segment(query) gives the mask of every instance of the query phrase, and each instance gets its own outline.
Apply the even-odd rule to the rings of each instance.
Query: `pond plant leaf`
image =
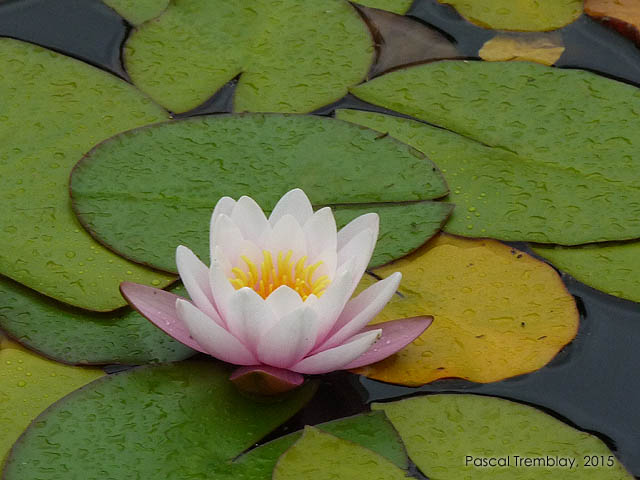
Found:
[[[344,0],[325,0],[318,2],[287,0],[276,2],[257,0],[250,5],[222,0],[195,0],[188,2],[172,2],[161,16],[135,30],[126,43],[124,53],[125,66],[134,83],[158,102],[174,112],[185,112],[203,103],[225,84],[240,75],[235,91],[233,111],[309,112],[338,100],[346,94],[349,86],[359,83],[364,79],[373,60],[374,50],[370,31],[353,6]]]
[[[383,72],[399,66],[432,60],[454,58],[461,56],[454,44],[444,35],[435,29],[429,27],[414,19],[374,8],[359,6],[358,8],[366,19],[374,35],[378,49],[378,57],[368,76],[373,77]]]
[[[147,269],[121,258],[98,243],[82,228],[72,211],[68,191],[68,179],[71,168],[94,144],[121,131],[166,119],[166,113],[124,81],[89,65],[31,44],[3,37],[0,41],[1,88],[3,92],[0,134],[4,147],[0,157],[0,197],[3,203],[2,225],[0,229],[0,273],[58,300],[89,310],[108,311],[126,305],[117,288],[120,282],[126,280],[158,286],[169,285],[174,277]]]
[[[585,0],[584,6],[585,12],[589,16],[614,29],[623,35],[633,40],[636,44],[640,46],[640,4],[634,0]]]
[[[463,478],[483,479],[536,480],[541,478],[561,480],[570,479],[616,480],[633,479],[602,440],[591,434],[578,430],[535,408],[498,398],[465,394],[437,394],[410,398],[393,402],[373,404],[371,409],[384,411],[403,439],[410,457],[426,476],[443,480],[457,480]],[[488,464],[491,458],[495,458],[493,466]],[[482,458],[487,462],[483,467]]]
[[[459,14],[469,21],[484,28],[499,30],[530,31],[546,31],[558,29],[574,21],[583,13],[583,0],[437,0],[441,3],[449,4],[455,8]]]
[[[330,478],[337,480],[348,480],[358,478],[378,478],[388,480],[406,480],[406,471],[400,469],[391,462],[380,455],[357,444],[339,438],[307,425],[300,439],[281,456],[273,471],[273,480],[296,480],[300,479],[311,480],[323,480]]]
[[[579,70],[563,70],[526,62],[476,62],[443,61],[394,71],[353,89],[354,93],[364,100],[417,118],[452,131],[488,146],[507,151],[521,158],[548,168],[565,168],[579,175],[590,183],[575,185],[583,198],[598,203],[598,198],[585,193],[593,179],[599,186],[599,199],[612,207],[598,211],[595,219],[573,224],[573,214],[565,222],[575,240],[536,240],[542,242],[574,244],[610,240],[624,240],[638,238],[640,225],[640,187],[635,179],[640,178],[640,162],[637,156],[637,131],[640,126],[640,91],[635,87]],[[551,204],[537,224],[543,225],[554,209]],[[575,201],[575,215],[586,215],[580,202]],[[590,230],[591,235],[581,234],[582,229]],[[528,190],[522,190],[523,197],[528,198]],[[603,229],[594,224],[607,225]]]
[[[373,8],[390,12],[400,15],[404,15],[410,8],[414,0],[361,0],[354,2],[358,5],[361,5],[366,7]]]
[[[78,388],[104,375],[104,371],[97,369],[66,366],[44,358],[7,341],[0,349],[0,422],[2,433],[0,437],[0,466],[1,466],[13,444],[34,418],[55,401]]]
[[[383,279],[398,270],[404,275],[398,292],[403,296],[395,296],[376,318],[374,323],[419,315],[433,315],[434,320],[429,329],[404,349],[381,362],[354,371],[376,380],[412,386],[422,385],[441,378],[457,377],[480,383],[492,382],[537,370],[549,362],[577,334],[579,317],[574,300],[555,271],[548,265],[524,253],[493,240],[465,239],[441,233],[410,256],[372,271]],[[365,280],[359,288],[368,286]]]
[[[499,34],[485,42],[478,54],[484,61],[530,61],[550,66],[556,63],[561,56],[565,49],[561,35],[555,31],[551,33],[515,34]]]
[[[215,204],[223,196],[238,197],[249,194],[265,211],[270,211],[282,194],[295,187],[303,188],[316,207],[333,205],[340,226],[362,213],[376,211],[381,215],[381,231],[372,264],[384,263],[413,251],[436,233],[451,211],[451,205],[427,201],[447,194],[447,186],[439,171],[423,154],[394,139],[382,137],[375,131],[325,117],[270,114],[244,114],[207,116],[172,122],[124,133],[96,147],[75,167],[71,180],[74,207],[82,223],[104,243],[128,258],[168,271],[175,271],[175,249],[180,243],[187,246],[208,263],[210,217]]]
[[[640,242],[629,242],[625,243],[614,243],[592,244],[575,247],[567,247],[547,245],[532,246],[534,252],[546,259],[559,269],[571,275],[579,281],[608,294],[640,303]]]
[[[294,414],[308,401],[316,390],[312,382],[288,394],[269,401],[252,399],[241,395],[228,380],[229,369],[218,363],[186,361],[162,366],[144,366],[111,375],[75,392],[51,407],[38,417],[16,444],[6,463],[4,480],[35,478],[45,480],[79,478],[130,478],[133,471],[141,478],[179,479],[205,477],[219,466],[228,462]],[[104,453],[116,451],[117,455]]]
[[[133,25],[139,25],[158,16],[168,7],[170,0],[103,0],[104,3],[113,9],[130,23]]]
[[[375,452],[403,470],[408,469],[408,459],[402,443],[397,433],[382,412],[370,412],[319,424],[314,427],[338,438],[352,442]],[[303,432],[298,431],[271,441],[251,450],[234,460],[226,474],[230,478],[238,480],[270,480],[275,466],[279,457],[293,445],[302,436]],[[227,477],[223,475],[218,476],[222,479]]]
[[[66,306],[8,279],[0,277],[0,327],[23,345],[59,362],[74,364],[136,364],[178,361],[192,356],[195,352],[167,335],[136,312],[128,308],[106,313],[97,313]],[[184,288],[180,286],[171,290],[186,297]]]
[[[500,148],[493,148],[452,132],[413,120],[378,113],[349,110],[337,110],[336,117],[386,133],[408,144],[424,153],[439,166],[452,188],[446,199],[457,206],[443,229],[447,232],[463,236],[488,237],[510,241],[535,241],[545,243],[582,243],[604,239],[622,223],[634,225],[638,211],[628,208],[640,195],[629,187],[618,187],[600,177],[584,175],[575,170],[533,162]],[[609,200],[613,195],[624,200],[620,206],[611,204]],[[604,218],[602,211],[606,211],[610,214]]]

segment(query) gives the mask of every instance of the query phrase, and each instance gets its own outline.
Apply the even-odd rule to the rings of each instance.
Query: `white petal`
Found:
[[[226,327],[226,318],[231,307],[230,303],[233,295],[236,291],[232,284],[231,284],[223,266],[214,259],[209,270],[209,274],[211,291],[215,303],[216,309],[220,314]]]
[[[300,296],[297,292],[288,286],[284,285],[279,287],[268,296],[265,301],[272,309],[277,318],[281,318],[298,308],[303,304],[302,298]]]
[[[197,343],[211,355],[221,360],[238,365],[254,365],[258,363],[255,357],[239,340],[186,300],[178,299],[176,302],[176,311],[178,316],[186,325],[191,335]]]
[[[382,281],[377,282],[349,301],[336,323],[332,333],[328,340],[317,350],[320,351],[339,345],[347,339],[361,331],[384,307],[389,301],[396,291],[402,277],[401,272],[396,272]]]
[[[379,224],[379,216],[375,213],[367,213],[356,218],[349,223],[338,232],[338,249],[340,249],[346,245],[352,239],[362,231],[368,229],[372,230],[376,239],[378,238]]]
[[[274,208],[269,218],[269,221],[273,227],[285,214],[291,215],[298,220],[299,225],[303,225],[313,213],[313,209],[309,200],[305,193],[300,189],[293,189],[285,194],[278,202]]]
[[[321,260],[322,264],[316,271],[314,277],[316,278],[323,275],[327,275],[331,281],[333,279],[336,273],[337,259],[337,253],[335,249],[329,249],[326,249],[318,255],[314,257],[310,256],[307,262],[307,265],[312,265]]]
[[[354,284],[353,287],[355,289],[365,271],[375,247],[376,238],[373,231],[367,229],[360,232],[338,251],[338,268],[346,262],[350,261],[354,261],[352,272]]]
[[[328,334],[332,329],[338,317],[344,308],[346,303],[353,293],[353,289],[351,287],[353,283],[352,274],[349,268],[351,264],[344,266],[341,270],[337,272],[336,276],[323,295],[316,301],[312,305],[318,314],[319,322],[320,323],[317,341],[315,347],[319,346],[325,339]]]
[[[176,263],[180,277],[190,297],[195,305],[207,315],[215,319],[219,319],[219,312],[216,311],[214,298],[211,292],[209,276],[209,270],[205,264],[201,262],[191,250],[181,245],[176,249]]]
[[[288,368],[295,372],[307,374],[321,374],[340,369],[359,357],[367,351],[376,341],[379,337],[382,331],[378,329],[362,333],[353,337],[346,343],[305,358],[292,366]]]
[[[229,216],[225,214],[220,214],[217,218],[211,229],[211,248],[213,252],[216,246],[222,246],[228,254],[232,251],[232,247],[236,245],[240,241],[244,239],[242,232]]]
[[[210,225],[210,252],[211,258],[213,258],[214,250],[214,243],[213,239],[214,225],[216,222],[219,215],[224,214],[228,216],[230,215],[236,202],[232,198],[224,196],[217,203],[212,214]]]
[[[231,299],[229,311],[227,313],[226,322],[228,330],[241,341],[254,353],[262,335],[275,324],[277,318],[265,301],[258,293],[248,287],[243,287],[234,293]]]
[[[260,361],[265,364],[282,368],[287,368],[299,361],[311,350],[316,340],[318,321],[316,312],[311,308],[305,306],[290,313],[279,320],[261,339],[258,345],[257,354]]]
[[[308,253],[309,257],[316,257],[326,250],[337,251],[337,230],[335,220],[330,207],[324,207],[313,214],[302,227],[304,231],[308,247]]]
[[[251,197],[243,196],[237,202],[230,216],[231,220],[240,228],[245,239],[251,239],[256,243],[260,243],[260,238],[268,227],[269,229],[269,223],[264,213],[258,204]]]
[[[293,253],[293,259],[296,259],[307,254],[306,240],[302,228],[296,219],[291,215],[286,214],[275,224],[270,232],[267,232],[265,240],[265,249],[271,251],[275,256],[279,252],[286,254],[290,249]]]

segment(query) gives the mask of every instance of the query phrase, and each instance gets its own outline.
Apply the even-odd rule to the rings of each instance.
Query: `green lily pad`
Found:
[[[450,212],[450,206],[424,201],[446,195],[447,187],[439,171],[423,154],[393,139],[382,137],[375,131],[325,117],[290,115],[243,114],[200,117],[168,123],[124,133],[98,146],[75,167],[71,180],[74,207],[82,223],[104,243],[128,258],[168,271],[175,271],[175,247],[180,244],[188,245],[204,261],[208,260],[210,218],[214,205],[224,195],[237,198],[245,194],[253,197],[264,210],[270,211],[281,196],[293,187],[303,188],[315,206],[337,205],[337,219],[342,223],[364,212],[378,211],[382,217],[380,238],[373,260],[374,264],[402,256],[414,250],[434,234]]]
[[[172,2],[159,18],[140,27],[131,35],[125,46],[125,65],[134,83],[158,102],[175,112],[183,112],[197,107],[233,78],[240,75],[234,98],[234,111],[309,112],[337,100],[346,94],[348,87],[364,80],[375,55],[370,32],[353,6],[343,0],[324,0],[320,2],[289,0],[274,2],[259,0],[252,2],[250,7],[242,3],[222,0],[194,0],[189,2]]]
[[[24,345],[50,358],[64,363],[77,364],[139,364],[153,362],[168,362],[182,360],[194,354],[193,350],[174,340],[136,312],[129,308],[101,314],[66,306],[39,294],[15,282],[0,277],[0,328]],[[183,287],[171,289],[174,293],[186,296]]]
[[[368,7],[384,10],[401,15],[403,15],[408,11],[412,4],[414,0],[360,0],[355,3]]]
[[[400,469],[387,459],[357,444],[339,438],[313,427],[305,427],[302,437],[286,452],[281,456],[274,470],[273,475],[273,480],[297,480],[301,479],[310,480],[323,480],[330,478],[337,480],[349,480],[357,478],[378,478],[388,480],[406,480],[406,471]]]
[[[130,23],[134,25],[139,25],[158,16],[168,7],[170,0],[103,0],[105,4],[113,9]]]
[[[10,347],[0,349],[0,384],[2,385],[0,393],[0,425],[2,425],[2,435],[0,435],[0,466],[1,466],[13,444],[30,422],[46,408],[60,398],[78,388],[104,375],[103,371],[98,369],[74,367],[63,365],[41,357],[29,351]]]
[[[485,28],[498,30],[543,31],[558,29],[574,21],[583,13],[583,0],[437,0],[441,3],[450,4],[464,17],[473,23]]]
[[[372,412],[316,425],[316,428],[342,439],[358,444],[384,457],[398,467],[406,470],[408,466],[408,461],[404,447],[398,435],[382,412]],[[241,480],[270,480],[275,466],[279,457],[301,438],[303,431],[298,431],[267,443],[254,449],[234,460],[230,474],[230,478]]]
[[[3,93],[3,106],[0,118],[0,137],[5,147],[0,155],[0,198],[3,204],[2,223],[0,230],[0,273],[60,301],[91,310],[110,311],[125,304],[118,290],[119,283],[125,280],[160,286],[169,285],[175,278],[136,265],[114,254],[97,243],[82,228],[72,211],[68,194],[68,179],[71,168],[94,144],[123,130],[159,121],[167,116],[165,112],[125,82],[92,66],[36,46],[3,37],[0,41],[0,89]]]
[[[406,446],[410,457],[426,476],[443,480],[458,480],[462,478],[523,480],[554,479],[581,479],[612,480],[633,479],[604,443],[593,435],[577,430],[534,408],[498,398],[461,394],[438,394],[411,398],[394,402],[372,405],[372,409],[384,411],[398,431]],[[588,467],[586,457],[593,457],[604,462]],[[563,464],[574,461],[573,469]]]
[[[189,361],[161,366],[147,366],[108,376],[70,395],[44,412],[27,430],[17,443],[7,461],[4,473],[4,480],[35,478],[43,480],[79,478],[128,478],[133,471],[141,478],[160,478],[167,479],[204,478],[218,465],[229,461],[290,417],[304,405],[314,393],[314,384],[309,384],[267,403],[250,399],[240,394],[228,379],[229,370],[218,363]]]
[[[598,180],[602,186],[598,192],[609,207],[596,212],[593,221],[584,225],[572,225],[573,219],[584,206],[576,201],[575,214],[566,219],[566,228],[593,229],[593,238],[579,241],[625,240],[639,237],[640,224],[640,188],[635,180],[640,177],[640,162],[637,157],[640,102],[640,92],[637,88],[582,71],[557,69],[527,62],[475,62],[443,61],[399,70],[385,75],[352,90],[361,99],[420,119],[452,131],[488,146],[504,150],[543,167],[568,169],[588,180],[589,184],[576,186],[584,200],[592,179]],[[522,198],[527,199],[532,186],[522,191]],[[544,220],[554,212],[551,204]],[[450,180],[455,193],[455,180]]]
[[[607,239],[621,224],[636,225],[639,211],[628,206],[640,200],[640,191],[627,187],[617,187],[600,177],[584,175],[573,169],[541,164],[498,148],[492,148],[452,132],[416,121],[377,113],[348,110],[338,110],[335,117],[387,133],[424,153],[440,167],[452,189],[446,199],[457,206],[444,228],[447,232],[465,236],[488,237],[510,241],[524,240],[545,243],[577,244]],[[640,236],[640,224],[634,228],[628,228],[629,235]],[[622,205],[611,205],[609,199],[615,195]],[[607,210],[608,216],[600,215]]]
[[[578,280],[592,287],[612,295],[640,303],[640,242],[629,242],[625,243],[594,244],[575,247],[547,246],[543,245],[534,246],[533,251],[548,260],[559,269],[568,273]]]

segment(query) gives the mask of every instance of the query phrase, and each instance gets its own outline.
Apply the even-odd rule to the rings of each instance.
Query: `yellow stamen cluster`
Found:
[[[278,252],[275,263],[271,252],[264,250],[263,255],[263,261],[259,267],[245,256],[241,257],[246,264],[246,269],[236,267],[231,270],[236,278],[228,278],[232,285],[237,289],[248,287],[254,290],[265,299],[275,290],[282,285],[287,285],[298,293],[304,301],[311,293],[320,298],[330,283],[328,276],[324,275],[314,280],[313,276],[317,269],[322,265],[322,261],[306,266],[307,256],[304,256],[294,263],[292,259],[293,252],[289,251],[285,254]]]

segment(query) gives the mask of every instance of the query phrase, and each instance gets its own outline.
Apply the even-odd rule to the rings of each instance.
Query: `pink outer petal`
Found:
[[[187,327],[178,317],[175,306],[177,299],[183,298],[166,291],[130,282],[124,282],[120,284],[120,291],[129,304],[142,315],[163,331],[178,341],[191,348],[200,352],[207,353],[191,336]]]
[[[262,395],[273,395],[286,392],[300,386],[304,381],[304,377],[300,374],[287,370],[265,365],[258,365],[241,367],[234,371],[229,379],[241,390],[250,393]]]
[[[382,333],[381,338],[367,351],[362,355],[344,367],[344,369],[354,369],[380,361],[388,357],[402,349],[423,333],[432,323],[434,317],[428,316],[420,316],[395,320],[370,326],[363,330],[381,329]]]

